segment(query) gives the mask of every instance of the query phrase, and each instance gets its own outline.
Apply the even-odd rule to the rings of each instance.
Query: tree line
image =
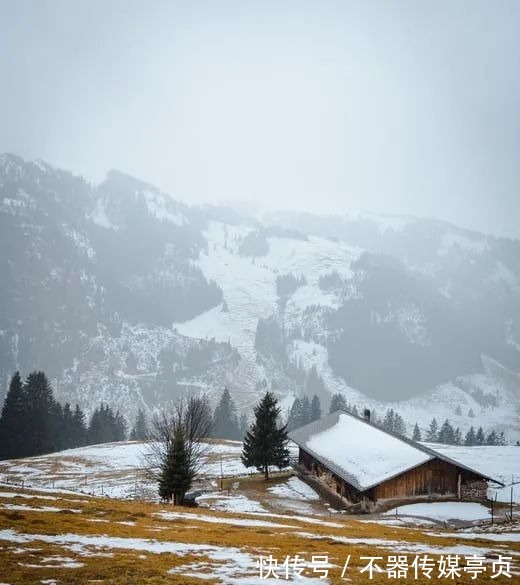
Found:
[[[434,417],[424,435],[416,421],[411,437],[415,441],[425,441],[435,443],[454,445],[476,446],[483,445],[502,446],[507,444],[504,433],[493,430],[485,432],[482,427],[475,429],[472,425],[464,436],[459,427],[454,427],[450,420],[446,419],[441,426]],[[407,426],[405,420],[398,412],[391,408],[386,411],[381,419],[373,409],[370,414],[371,422],[387,431],[407,437]],[[360,416],[357,406],[349,404],[341,393],[332,395],[329,412],[331,413],[337,410],[343,410],[356,416]],[[475,416],[471,408],[467,415],[473,418]],[[460,406],[454,411],[460,415]]]
[[[455,428],[447,418],[440,427],[435,417],[430,423],[425,439],[426,441],[454,445],[479,446],[485,445],[496,446],[502,446],[507,444],[505,437],[503,432],[497,433],[494,429],[485,433],[481,425],[476,431],[472,425],[463,438],[459,427]],[[421,433],[416,422],[413,436],[414,440],[422,440]]]
[[[99,405],[92,414],[87,425],[85,414],[77,404],[73,408],[68,402],[63,405],[55,399],[52,388],[44,372],[36,371],[29,374],[25,381],[21,380],[20,372],[16,372],[11,378],[0,416],[0,459],[19,458],[46,454],[51,452],[93,444],[125,440],[127,435],[127,424],[125,419],[119,412],[115,412],[106,404]]]

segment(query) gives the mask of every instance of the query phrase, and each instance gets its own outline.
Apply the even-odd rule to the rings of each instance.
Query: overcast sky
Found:
[[[0,0],[0,150],[45,160],[98,182],[113,167],[149,181],[186,202],[239,200],[269,208],[301,209],[328,213],[368,211],[433,216],[481,230],[520,237],[520,2],[516,0],[362,0],[358,1],[210,0],[158,1],[102,0]]]

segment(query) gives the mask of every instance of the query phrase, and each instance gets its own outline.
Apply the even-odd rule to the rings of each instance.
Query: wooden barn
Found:
[[[369,413],[362,419],[343,411],[337,411],[290,433],[290,437],[299,447],[299,467],[310,479],[330,492],[347,507],[361,504],[364,509],[373,509],[375,505],[392,500],[403,500],[447,497],[475,501],[486,499],[487,481],[498,482],[419,443],[383,430],[370,422]]]

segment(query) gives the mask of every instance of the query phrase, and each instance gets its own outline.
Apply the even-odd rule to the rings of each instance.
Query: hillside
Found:
[[[403,414],[410,430],[416,420],[424,430],[432,416],[451,419],[463,432],[472,425],[504,431],[509,440],[520,440],[520,242],[472,232],[436,220],[370,216],[355,219],[279,213],[255,218],[229,208],[187,206],[140,180],[112,170],[102,184],[94,185],[46,163],[25,161],[13,155],[0,156],[0,377],[2,394],[13,371],[46,370],[61,401],[78,402],[88,412],[102,400],[110,403],[132,420],[138,407],[150,410],[187,392],[207,392],[213,401],[226,384],[242,410],[248,411],[264,387],[275,389],[286,412],[295,396],[301,395],[310,367],[315,366],[325,385],[320,397],[325,409],[331,393],[342,392],[351,403],[382,413],[391,406]]]
[[[264,584],[258,560],[270,556],[278,562],[271,566],[283,581],[286,567],[290,579],[296,580],[295,566],[303,571],[297,582],[339,584],[347,577],[353,583],[366,583],[366,557],[379,556],[382,570],[391,569],[390,555],[404,555],[410,568],[416,556],[430,555],[436,576],[448,555],[459,555],[456,565],[460,570],[457,583],[472,583],[467,556],[483,555],[486,578],[495,573],[493,562],[501,555],[512,557],[512,580],[499,576],[496,583],[512,583],[518,572],[519,540],[518,523],[503,523],[503,515],[510,507],[497,506],[495,512],[499,525],[490,526],[488,509],[481,504],[450,502],[422,503],[417,511],[404,506],[388,514],[354,517],[342,514],[321,501],[312,489],[289,471],[272,477],[269,483],[258,477],[245,476],[239,460],[240,442],[211,441],[197,486],[203,493],[197,498],[200,508],[175,507],[154,501],[155,488],[142,473],[148,445],[134,442],[97,445],[34,458],[0,462],[0,557],[3,579],[12,585],[41,582],[71,584],[102,580],[117,585],[135,582],[148,584],[179,583],[194,585],[205,582],[244,585]],[[459,448],[458,457],[470,457],[488,473],[517,470],[516,447]],[[415,583],[413,567],[398,582]],[[390,575],[374,573],[374,582],[385,583]],[[294,565],[293,559],[298,553],[301,564]],[[461,519],[466,527],[459,530]],[[221,474],[228,476],[222,483]]]

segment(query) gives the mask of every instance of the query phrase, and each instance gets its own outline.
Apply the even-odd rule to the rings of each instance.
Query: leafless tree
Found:
[[[155,481],[159,481],[166,462],[172,451],[175,436],[179,437],[179,431],[183,438],[186,457],[186,473],[190,479],[190,484],[200,472],[209,445],[201,440],[210,436],[212,425],[211,412],[206,397],[191,397],[187,399],[180,399],[169,409],[156,414],[152,421],[152,429],[150,433],[150,445],[148,461],[148,473]]]

